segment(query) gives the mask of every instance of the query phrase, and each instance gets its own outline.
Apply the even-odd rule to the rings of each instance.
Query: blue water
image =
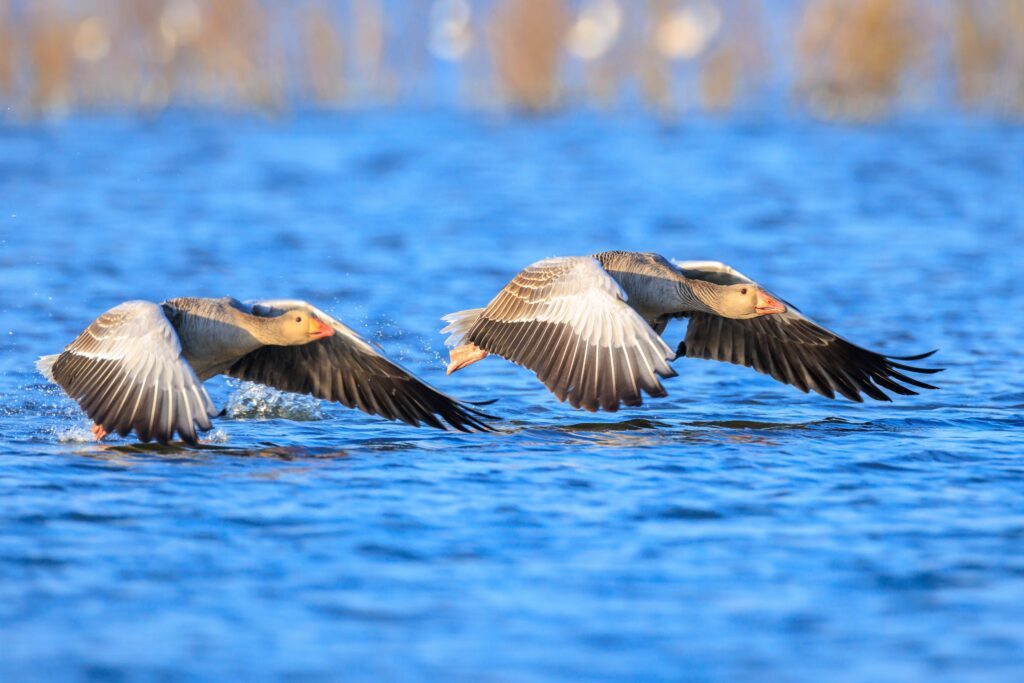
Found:
[[[699,681],[1024,681],[1024,284],[1024,128],[939,120],[857,128],[782,120],[770,123],[691,121],[670,125],[640,117],[579,114],[521,120],[419,113],[306,114],[279,121],[177,113],[142,121],[102,118],[0,128],[0,680]],[[612,415],[579,413],[560,404],[527,372],[493,357],[446,379],[440,315],[484,303],[521,267],[542,257],[615,249],[653,250],[678,259],[724,259],[855,341],[896,354],[938,349],[941,390],[887,404],[851,404],[803,394],[743,368],[681,359],[666,398]],[[498,398],[499,435],[467,435],[408,428],[343,408],[215,380],[208,385],[217,404],[231,406],[200,450],[88,441],[87,422],[72,402],[34,373],[34,357],[58,351],[99,313],[126,299],[222,295],[307,298],[373,338],[420,376],[465,399]],[[673,347],[685,332],[678,322],[665,335]]]

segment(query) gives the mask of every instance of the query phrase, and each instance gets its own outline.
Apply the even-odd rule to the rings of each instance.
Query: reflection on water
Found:
[[[617,422],[585,422],[567,425],[560,428],[566,431],[575,432],[604,432],[631,431],[655,429],[668,427],[670,426],[666,423],[639,418],[635,418]]]
[[[826,427],[833,429],[841,425],[849,425],[857,429],[865,427],[867,423],[855,423],[839,418],[829,418],[798,423],[772,422],[767,422],[743,420],[697,421],[688,423],[690,427],[705,428],[721,428],[727,430],[803,430],[818,427]]]
[[[117,445],[97,444],[88,450],[77,451],[78,454],[115,461],[121,458],[145,462],[145,456],[158,457],[165,462],[176,458],[201,461],[204,457],[223,456],[276,459],[289,461],[302,459],[348,457],[345,452],[305,448],[300,446],[280,446],[272,444],[263,444],[254,448],[239,448],[205,444],[190,446],[184,444],[132,443],[126,443]]]
[[[1024,235],[1024,138],[1016,128],[937,123],[860,128],[691,122],[678,126],[579,114],[534,121],[496,121],[435,115],[304,115],[289,124],[170,115],[139,123],[108,118],[0,129],[0,511],[0,681],[31,680],[42,669],[55,679],[337,680],[560,680],[678,680],[682,671],[702,680],[1012,680],[1023,665],[1021,553],[1024,480],[1023,353],[1014,311],[1024,308],[1017,255]],[[614,414],[586,414],[562,406],[527,372],[493,358],[446,378],[440,316],[487,300],[517,269],[541,257],[613,249],[657,250],[671,257],[726,259],[852,340],[898,354],[939,346],[940,391],[887,404],[854,404],[807,396],[742,368],[692,359],[678,360],[667,398]],[[69,400],[34,374],[35,357],[58,351],[100,312],[125,299],[182,296],[305,297],[381,344],[411,370],[460,398],[499,401],[486,409],[503,417],[496,435],[444,433],[387,423],[346,408],[218,380],[207,383],[216,404],[228,411],[198,448],[88,441],[87,421]],[[682,323],[671,324],[666,339],[682,339]]]

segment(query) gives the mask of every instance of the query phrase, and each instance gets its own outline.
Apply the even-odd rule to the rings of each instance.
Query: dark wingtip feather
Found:
[[[478,418],[482,420],[499,420],[502,418],[500,416],[492,415],[493,414],[482,412],[484,411],[473,410],[471,414],[472,414],[474,418]]]
[[[891,361],[891,357],[886,357],[887,360],[892,367],[901,369],[902,370],[922,374],[934,374],[945,371],[945,368],[924,368],[893,362]]]
[[[900,373],[893,371],[890,375],[897,380],[919,388],[931,390],[938,390],[939,387],[922,382],[906,376]]]
[[[929,357],[937,353],[939,349],[933,349],[933,350],[920,354],[916,355],[906,356],[889,356],[887,357],[894,360],[907,361],[916,361],[924,359]]]
[[[903,363],[923,360],[934,355],[939,349],[920,354],[905,356],[888,356],[853,344],[805,319],[781,321],[772,316],[744,321],[731,321],[706,314],[693,314],[685,337],[676,350],[680,356],[720,360],[746,366],[805,392],[812,391],[828,398],[835,398],[837,393],[850,400],[861,402],[868,398],[889,403],[894,398],[885,392],[906,396],[919,394],[913,388],[933,390],[937,387],[908,376],[904,373],[929,375],[942,372],[944,368],[927,368]],[[739,353],[735,352],[737,339],[743,339]]]
[[[196,435],[179,432],[179,436],[184,443],[189,446],[195,446],[199,444],[198,438]]]

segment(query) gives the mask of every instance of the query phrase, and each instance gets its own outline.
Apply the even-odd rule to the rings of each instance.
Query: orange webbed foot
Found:
[[[450,354],[450,362],[447,368],[446,374],[449,375],[488,356],[488,353],[474,344],[469,343],[451,349]]]
[[[99,424],[95,423],[91,426],[90,431],[98,442],[105,438],[108,434],[104,428]]]

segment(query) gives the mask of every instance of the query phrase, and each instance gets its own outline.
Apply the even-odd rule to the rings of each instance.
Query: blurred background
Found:
[[[690,112],[791,111],[837,120],[875,120],[891,114],[941,109],[1019,119],[1024,113],[1024,6],[1017,0],[571,0],[298,0],[291,2],[243,0],[1,0],[0,5],[0,99],[10,117],[20,119],[102,111],[154,112],[171,107],[259,111],[275,117],[307,107],[446,106],[537,113],[578,106],[602,110],[640,107],[667,118]]]
[[[0,681],[571,681],[986,682],[1024,681],[1024,347],[1020,342],[1024,292],[1024,0],[0,0]],[[657,251],[671,258],[724,260],[854,342],[898,356],[936,349],[938,391],[867,405],[808,396],[745,368],[693,359],[677,360],[667,397],[612,414],[587,414],[560,404],[525,370],[492,357],[447,378],[441,315],[485,304],[521,267],[547,256],[588,254],[610,249]],[[462,399],[496,400],[499,434],[470,435],[409,428],[328,403],[216,378],[206,385],[223,415],[198,449],[93,441],[80,408],[34,370],[37,356],[58,352],[100,313],[127,299],[161,300],[183,295],[307,299],[378,343],[415,374]],[[680,320],[664,336],[673,349],[686,333]]]

